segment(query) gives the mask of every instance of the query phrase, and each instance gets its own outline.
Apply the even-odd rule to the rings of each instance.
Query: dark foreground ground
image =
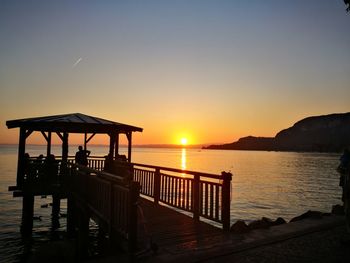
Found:
[[[322,219],[305,219],[300,221],[272,227],[268,229],[255,230],[245,234],[227,234],[220,237],[213,237],[176,245],[160,247],[157,254],[148,252],[138,257],[135,261],[144,263],[153,262],[178,262],[182,263],[191,262],[236,262],[240,263],[257,262],[350,262],[350,238],[346,233],[346,229],[343,216],[332,216],[323,217]],[[55,243],[55,249],[51,251],[50,255],[40,255],[40,252],[32,257],[32,262],[75,262],[74,257],[68,257],[69,252],[66,241],[59,244]],[[124,255],[115,256],[91,259],[87,262],[109,263],[110,262],[128,262],[128,258]],[[51,250],[44,249],[46,252]]]
[[[164,255],[150,257],[145,261],[152,262],[236,262],[242,263],[255,262],[350,262],[350,239],[346,232],[344,217],[331,215],[319,219],[305,219],[300,221],[250,232],[242,235],[232,234],[225,240],[217,240],[217,245],[210,245],[189,249],[184,248],[183,251],[174,249],[165,251],[160,251]],[[210,244],[215,240],[211,240]]]
[[[214,257],[210,257],[200,262],[237,262],[241,263],[256,262],[345,262],[350,262],[350,241],[347,245],[343,244],[342,240],[346,239],[345,230],[345,226],[340,226],[320,231],[319,231],[284,240],[279,242],[263,245],[238,252]]]

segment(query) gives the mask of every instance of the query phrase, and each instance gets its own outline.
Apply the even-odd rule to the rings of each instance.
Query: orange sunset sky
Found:
[[[78,112],[144,128],[144,133],[134,133],[133,144],[179,144],[182,137],[187,139],[189,144],[227,143],[247,135],[264,136],[273,136],[280,130],[307,116],[346,112],[350,111],[350,14],[346,13],[343,1],[190,1],[57,1],[53,2],[43,1],[0,1],[0,144],[18,143],[18,129],[8,130],[5,124],[7,120]],[[90,142],[95,144],[108,143],[108,137],[98,136]],[[44,139],[39,136],[31,136],[28,143],[44,143]],[[82,137],[70,136],[70,143],[82,143]]]

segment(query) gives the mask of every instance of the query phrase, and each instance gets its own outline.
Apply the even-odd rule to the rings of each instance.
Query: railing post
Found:
[[[231,186],[232,174],[228,172],[222,172],[222,177],[223,181],[222,186],[222,209],[221,214],[222,212],[222,218],[223,230],[225,231],[229,231],[230,227],[230,212],[231,190]]]
[[[161,187],[160,179],[161,175],[160,177],[160,169],[158,168],[156,168],[154,175],[154,203],[157,204],[159,203],[160,197],[160,185]]]
[[[72,193],[69,193],[67,197],[67,223],[66,221],[67,227],[66,225],[68,236],[70,236],[71,237],[75,235],[76,219],[76,214],[75,210],[76,210],[74,198]]]
[[[199,221],[200,211],[200,186],[199,188],[200,180],[200,176],[196,174],[194,175],[193,186],[192,198],[193,204],[193,219],[197,221]]]
[[[138,201],[140,190],[140,184],[137,182],[130,182],[130,197],[129,202],[130,200],[129,207],[129,225],[128,229],[129,237],[129,248],[130,258],[131,262],[132,262],[135,251],[136,253],[137,245],[137,227],[138,229],[137,210]]]

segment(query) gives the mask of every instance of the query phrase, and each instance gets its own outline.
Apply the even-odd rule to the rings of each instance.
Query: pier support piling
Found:
[[[60,197],[57,195],[53,195],[52,197],[53,201],[52,210],[52,229],[56,229],[60,227],[59,221],[60,205]]]
[[[76,225],[75,221],[76,219],[75,208],[76,210],[74,201],[73,196],[71,196],[71,195],[67,197],[67,232],[69,236],[74,236],[76,231],[75,232]]]
[[[87,213],[84,209],[79,209],[78,224],[78,232],[77,247],[77,251],[78,261],[80,262],[84,260],[87,256],[88,254],[89,234],[89,221],[90,219]]]
[[[22,204],[22,221],[21,228],[20,230],[22,235],[25,236],[31,235],[33,227],[33,223],[34,205],[34,195],[28,194],[27,194],[23,196]]]

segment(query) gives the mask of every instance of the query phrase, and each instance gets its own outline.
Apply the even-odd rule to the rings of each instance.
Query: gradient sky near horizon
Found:
[[[0,143],[18,143],[18,129],[6,129],[5,120],[79,112],[145,128],[143,133],[135,134],[133,142],[137,144],[160,144],[177,143],[185,136],[190,144],[233,142],[244,135],[273,136],[279,131],[308,116],[350,111],[350,17],[342,0],[250,1],[197,0],[151,1],[13,1],[0,0]],[[33,136],[31,143],[44,142],[43,138]],[[107,138],[99,137],[91,143],[103,143]]]

